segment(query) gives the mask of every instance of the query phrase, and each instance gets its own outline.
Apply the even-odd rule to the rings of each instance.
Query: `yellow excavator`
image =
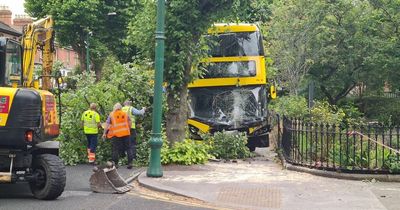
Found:
[[[0,38],[0,185],[21,182],[28,182],[34,196],[39,199],[52,200],[60,196],[64,190],[66,179],[65,167],[58,155],[59,151],[59,143],[53,140],[60,134],[60,126],[57,114],[55,96],[49,91],[52,87],[51,77],[52,71],[54,49],[54,38],[53,21],[50,16],[25,26],[21,44],[15,40],[3,37]],[[40,48],[42,55],[43,69],[39,78],[34,78],[34,68],[35,56]]]

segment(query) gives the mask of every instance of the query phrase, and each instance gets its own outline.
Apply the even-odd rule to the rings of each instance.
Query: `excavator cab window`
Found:
[[[13,83],[19,85],[21,84],[22,72],[22,50],[20,44],[16,41],[9,39],[2,39],[0,42],[0,56],[1,54],[0,63],[1,63],[0,68],[0,86],[12,86]]]
[[[18,84],[19,85],[21,84],[22,64],[21,65],[22,57],[21,46],[16,42],[9,40],[6,45],[5,66],[5,81],[6,85],[10,85],[14,82]]]

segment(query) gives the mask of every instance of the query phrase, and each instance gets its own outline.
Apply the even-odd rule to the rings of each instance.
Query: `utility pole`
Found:
[[[166,39],[164,30],[165,26],[165,0],[158,0],[157,7],[157,25],[155,35],[156,44],[155,61],[155,80],[154,93],[152,123],[152,130],[150,142],[150,146],[151,150],[150,157],[149,166],[147,170],[147,177],[162,177],[163,175],[161,164],[161,148],[163,143],[162,140],[161,130],[162,108],[162,87],[164,66],[164,62],[165,40]]]

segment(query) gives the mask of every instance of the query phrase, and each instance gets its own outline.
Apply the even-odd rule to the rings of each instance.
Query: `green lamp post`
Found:
[[[157,7],[157,25],[155,35],[156,42],[155,63],[155,77],[154,96],[153,105],[152,126],[152,130],[150,142],[150,149],[151,147],[149,166],[147,170],[147,177],[162,177],[163,175],[161,164],[161,149],[163,142],[162,143],[161,129],[162,107],[162,88],[164,65],[165,37],[164,27],[165,29],[165,0],[158,0]]]

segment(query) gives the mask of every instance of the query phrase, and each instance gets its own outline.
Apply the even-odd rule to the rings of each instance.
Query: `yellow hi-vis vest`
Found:
[[[82,118],[80,119],[83,121],[84,125],[84,133],[87,134],[98,134],[98,128],[97,123],[101,122],[100,121],[100,117],[98,113],[89,109],[82,114]]]
[[[131,129],[135,129],[136,128],[135,123],[135,117],[132,113],[132,111],[133,107],[131,106],[125,106],[122,108],[122,112],[123,111],[128,114],[128,115],[130,118],[132,123],[131,125]]]

